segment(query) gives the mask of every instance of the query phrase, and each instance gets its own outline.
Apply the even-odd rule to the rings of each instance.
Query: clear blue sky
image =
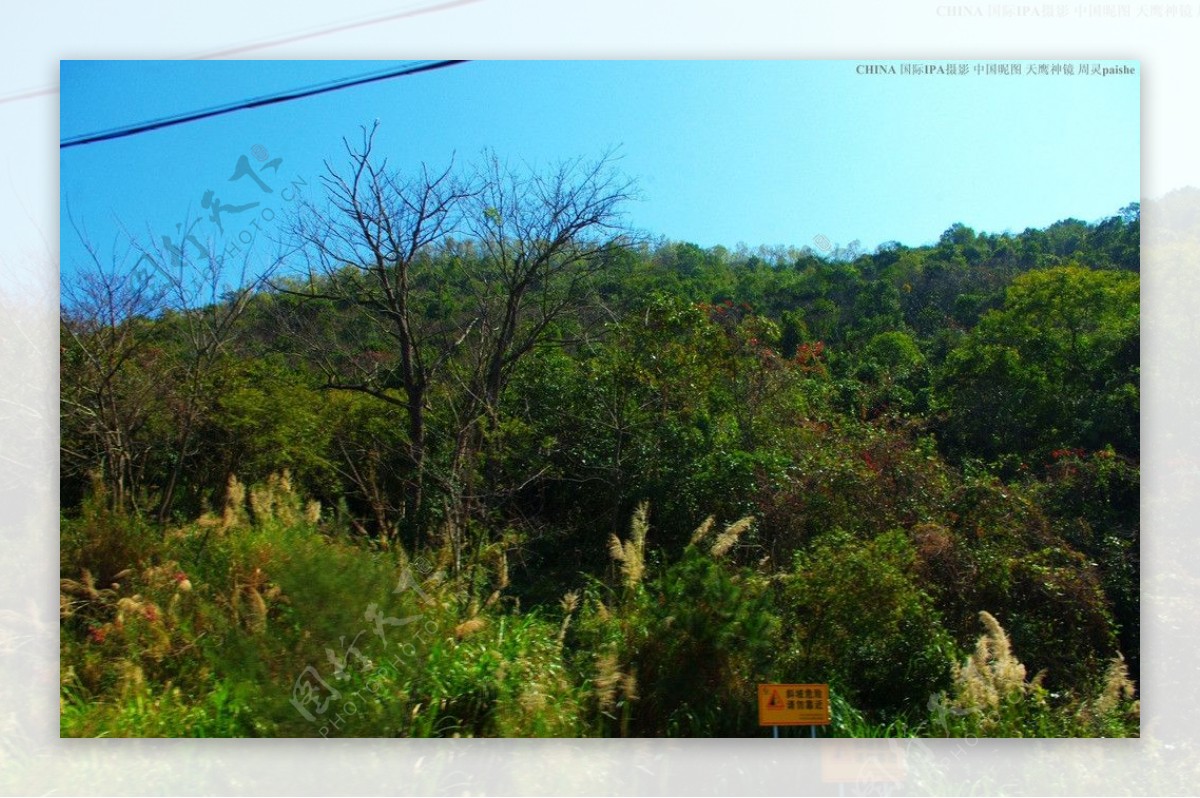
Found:
[[[1066,218],[1100,219],[1139,199],[1139,76],[858,75],[858,62],[509,61],[471,63],[61,152],[63,269],[69,273],[81,252],[67,219],[67,206],[104,250],[125,230],[169,236],[184,219],[208,214],[200,205],[207,190],[228,206],[260,202],[252,210],[224,214],[225,236],[236,237],[252,215],[283,210],[282,185],[302,179],[315,188],[325,160],[344,163],[341,139],[380,119],[379,146],[396,166],[471,160],[489,146],[502,156],[542,164],[620,147],[622,170],[638,180],[643,199],[629,207],[631,223],[652,234],[707,245],[812,245],[815,235],[843,245],[857,239],[868,250],[889,239],[912,245],[931,242],[955,221],[989,232],[1016,231]],[[61,134],[63,138],[378,70],[386,62],[68,61],[61,64]],[[248,178],[229,182],[242,155],[257,169],[276,157],[283,163],[258,175],[277,189],[268,196]]]

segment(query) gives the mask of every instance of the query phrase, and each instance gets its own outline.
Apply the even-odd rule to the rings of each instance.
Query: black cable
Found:
[[[444,60],[390,70],[377,74],[352,78],[275,95],[270,95],[195,112],[160,119],[116,129],[74,137],[60,142],[60,150],[81,145],[111,140],[246,109],[256,108],[308,97],[355,86],[434,70],[463,63],[463,60]]]

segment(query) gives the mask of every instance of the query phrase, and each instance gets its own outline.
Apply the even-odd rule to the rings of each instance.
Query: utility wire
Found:
[[[74,137],[60,141],[60,150],[83,145],[116,139],[243,110],[267,106],[379,81],[430,71],[463,63],[463,60],[442,60],[390,69],[383,72],[345,79],[291,91],[269,95],[194,112],[177,115],[101,132]]]

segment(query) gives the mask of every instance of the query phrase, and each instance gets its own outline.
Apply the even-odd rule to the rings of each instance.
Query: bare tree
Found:
[[[423,166],[412,178],[388,168],[387,160],[373,156],[376,127],[364,131],[358,148],[346,143],[350,167],[343,172],[326,163],[327,173],[322,179],[328,204],[307,203],[294,220],[293,231],[306,258],[303,280],[277,284],[276,289],[310,300],[334,302],[341,312],[353,312],[369,331],[366,336],[330,335],[328,330],[302,335],[304,353],[322,370],[328,388],[361,392],[406,410],[410,490],[402,513],[410,518],[422,504],[425,475],[428,394],[444,364],[465,337],[453,321],[429,319],[416,296],[429,288],[418,285],[416,272],[431,248],[452,233],[471,189],[455,177],[452,166],[436,173]],[[387,350],[371,347],[372,334],[382,335]]]
[[[610,263],[614,248],[627,240],[620,207],[633,196],[633,183],[614,170],[612,153],[590,163],[579,159],[561,163],[546,174],[515,170],[490,154],[480,176],[481,189],[474,197],[473,213],[467,218],[467,229],[482,249],[478,275],[469,282],[479,323],[473,334],[471,396],[486,413],[493,413],[518,361],[540,344],[548,342],[553,324],[581,311],[592,300],[592,278]]]
[[[516,169],[490,153],[477,178],[480,186],[465,224],[471,240],[478,242],[479,254],[464,285],[469,292],[475,326],[463,358],[455,363],[464,392],[459,410],[460,426],[454,461],[466,511],[470,512],[475,490],[470,465],[483,443],[487,429],[495,426],[502,397],[518,363],[538,346],[558,342],[566,325],[585,325],[594,300],[594,277],[609,266],[617,249],[629,243],[621,207],[634,196],[634,183],[615,169],[615,158],[611,151],[593,162],[578,159],[562,162],[544,173],[528,168]]]
[[[157,380],[154,373],[158,360],[149,335],[149,318],[161,311],[166,290],[153,269],[143,267],[133,246],[115,247],[104,257],[77,224],[69,218],[86,251],[86,260],[64,275],[60,313],[60,350],[62,433],[62,475],[76,478],[96,471],[102,477],[114,506],[137,509],[142,478],[151,446],[140,434],[150,414]]]
[[[611,155],[592,163],[571,160],[546,174],[512,168],[493,155],[466,179],[452,165],[437,171],[423,165],[408,174],[390,168],[374,151],[376,128],[370,128],[357,146],[346,145],[350,165],[341,171],[328,165],[323,182],[328,202],[304,206],[292,229],[306,255],[300,273],[274,287],[311,303],[327,303],[331,323],[310,312],[291,324],[302,353],[322,370],[327,388],[362,392],[405,411],[409,478],[400,516],[413,522],[426,501],[426,487],[436,484],[453,514],[461,516],[471,504],[473,463],[487,427],[494,424],[500,400],[518,362],[540,344],[551,341],[555,326],[586,306],[592,278],[622,239],[620,205],[631,196],[631,183],[615,173]],[[435,393],[451,428],[439,443],[450,456],[449,470],[433,474],[426,465],[431,445],[428,412]]]

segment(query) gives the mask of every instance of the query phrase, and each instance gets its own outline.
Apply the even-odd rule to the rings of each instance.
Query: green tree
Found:
[[[937,375],[935,389],[940,406],[946,411],[946,434],[959,453],[993,458],[1006,454],[1047,456],[1051,449],[1077,446],[1098,449],[1109,443],[1123,453],[1136,455],[1138,448],[1139,303],[1137,275],[1128,272],[1096,271],[1074,266],[1028,272],[1014,280],[1001,309],[987,313],[976,328],[948,357]]]
[[[869,386],[863,397],[865,414],[873,415],[890,409],[895,412],[905,412],[912,409],[917,400],[917,393],[926,380],[925,357],[910,334],[900,331],[891,331],[877,334],[871,338],[858,360],[855,375]]]

